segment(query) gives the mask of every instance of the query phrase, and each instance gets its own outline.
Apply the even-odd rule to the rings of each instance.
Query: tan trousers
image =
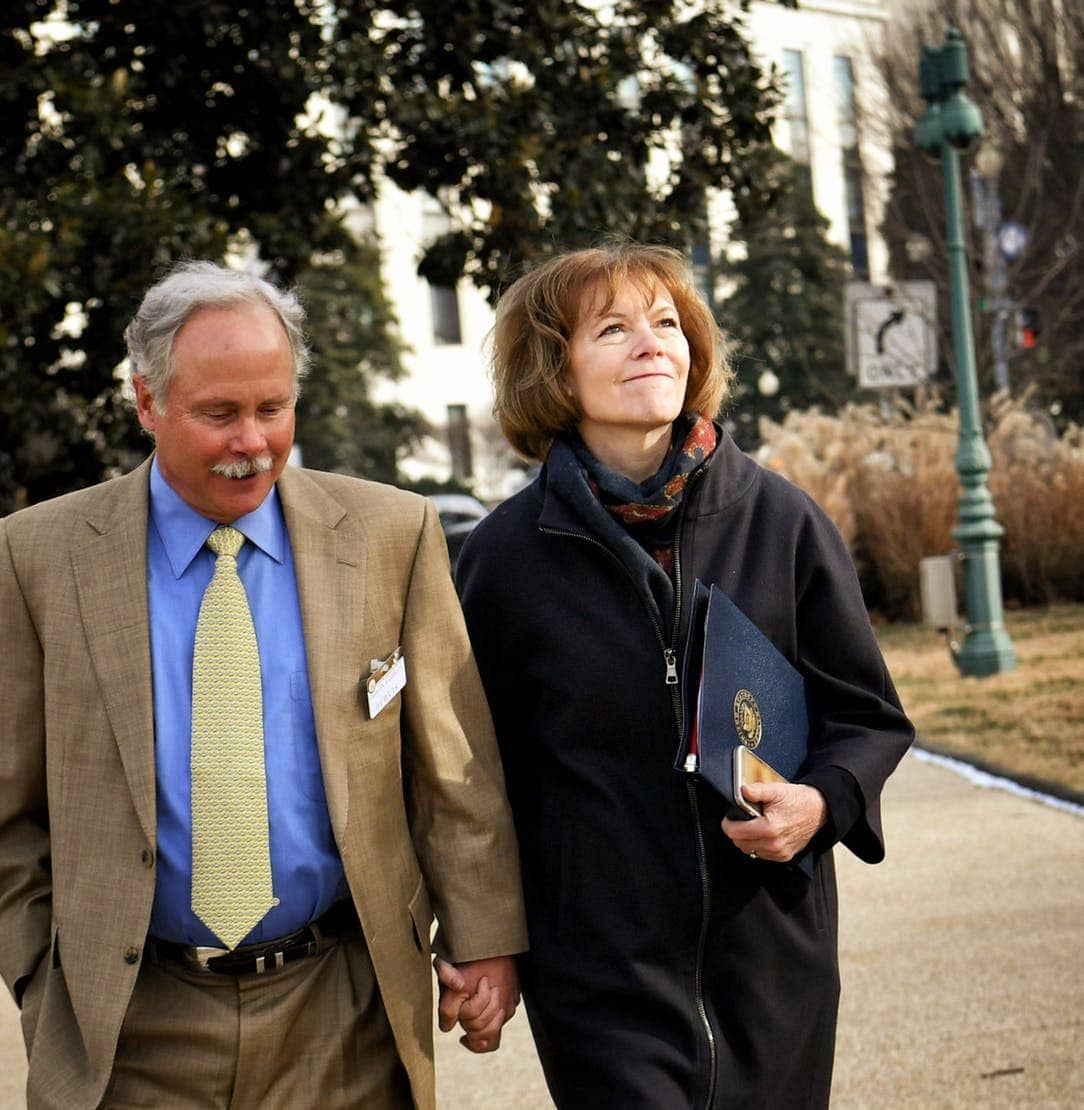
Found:
[[[323,952],[262,975],[224,976],[193,971],[171,960],[145,958],[121,1032],[113,1073],[101,1107],[111,1110],[126,1108],[229,1108],[233,1110],[347,1110],[407,1110],[413,1105],[406,1076],[396,1051],[364,942],[359,931],[348,934]]]

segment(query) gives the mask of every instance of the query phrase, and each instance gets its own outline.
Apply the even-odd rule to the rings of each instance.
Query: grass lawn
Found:
[[[950,657],[944,636],[919,624],[880,625],[876,631],[904,707],[915,723],[919,739],[939,750],[964,757],[974,757],[1012,773],[1056,783],[1084,794],[1084,605],[1062,605],[1006,612],[1006,626],[1017,651],[1018,663],[1016,671],[980,679],[961,677]]]

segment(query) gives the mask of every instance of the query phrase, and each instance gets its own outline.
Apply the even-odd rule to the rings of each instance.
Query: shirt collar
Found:
[[[164,477],[155,458],[152,464],[150,480],[150,517],[158,533],[175,577],[181,578],[217,524],[201,515],[184,501]],[[256,510],[239,518],[231,524],[259,549],[280,564],[284,562],[285,526],[276,486]]]

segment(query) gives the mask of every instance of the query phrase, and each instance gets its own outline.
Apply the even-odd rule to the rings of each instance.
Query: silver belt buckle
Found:
[[[192,968],[207,972],[211,972],[208,963],[210,959],[231,954],[229,950],[224,948],[197,946],[189,946],[182,950],[186,961]]]

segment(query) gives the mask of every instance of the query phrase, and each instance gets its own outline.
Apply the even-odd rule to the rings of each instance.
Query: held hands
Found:
[[[762,816],[751,819],[727,818],[722,821],[722,829],[740,851],[755,858],[778,862],[788,862],[802,851],[827,820],[827,807],[823,795],[814,787],[798,784],[765,783],[750,783],[743,787],[743,797],[762,808]]]
[[[440,986],[438,1010],[439,1026],[442,1032],[450,1032],[458,1020],[465,1032],[459,1041],[470,1051],[480,1053],[494,1051],[499,1047],[502,1027],[514,1014],[520,998],[514,958],[507,956],[488,958],[454,965],[437,956],[433,962]]]

